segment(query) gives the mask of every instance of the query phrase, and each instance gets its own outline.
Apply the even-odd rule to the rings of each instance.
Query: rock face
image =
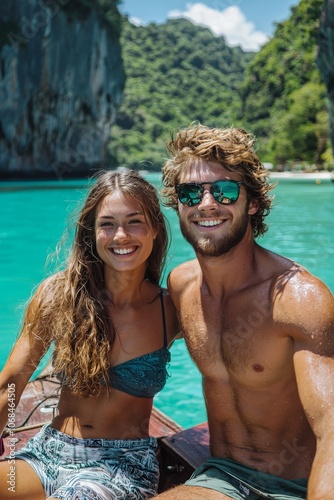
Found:
[[[318,44],[317,65],[322,75],[324,81],[327,87],[329,116],[330,124],[330,133],[332,148],[334,152],[334,0],[325,0],[320,21]]]
[[[105,164],[110,127],[114,121],[118,105],[122,95],[125,80],[118,34],[94,9],[82,15],[67,11],[65,6],[70,0],[11,0],[0,3],[0,174],[1,178],[40,177],[52,177],[59,178],[82,175],[107,165]]]

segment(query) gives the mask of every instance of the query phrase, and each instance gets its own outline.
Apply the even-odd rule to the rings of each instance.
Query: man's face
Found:
[[[216,201],[210,190],[210,184],[204,185],[204,192],[199,204],[191,207],[178,202],[178,207],[181,231],[186,240],[192,245],[197,254],[209,257],[218,257],[228,252],[241,242],[248,235],[252,235],[250,215],[257,212],[257,204],[247,200],[246,186],[241,185],[238,199],[235,203],[227,204],[222,204]],[[180,178],[180,183],[188,183],[192,182],[201,183],[211,183],[218,180],[228,180],[241,181],[240,177],[237,172],[231,172],[227,170],[218,163],[197,160],[191,168]]]

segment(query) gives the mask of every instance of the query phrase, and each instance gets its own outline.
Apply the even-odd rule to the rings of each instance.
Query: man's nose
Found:
[[[205,189],[201,200],[198,206],[199,211],[200,210],[215,210],[217,207],[217,203],[209,189]]]

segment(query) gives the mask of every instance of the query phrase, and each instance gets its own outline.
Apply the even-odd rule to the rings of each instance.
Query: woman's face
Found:
[[[95,232],[97,253],[105,265],[116,271],[132,271],[138,268],[142,267],[146,269],[147,260],[152,252],[154,240],[156,236],[156,232],[151,225],[139,202],[135,200],[129,195],[125,195],[119,191],[114,191],[113,193],[106,196],[100,203],[97,209],[95,224]]]

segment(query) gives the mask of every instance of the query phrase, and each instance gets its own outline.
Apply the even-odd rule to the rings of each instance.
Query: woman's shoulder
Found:
[[[60,286],[64,286],[65,282],[65,272],[63,271],[54,274],[45,278],[37,287],[33,295],[32,300],[33,301],[39,300],[47,297],[54,293],[55,289]]]

